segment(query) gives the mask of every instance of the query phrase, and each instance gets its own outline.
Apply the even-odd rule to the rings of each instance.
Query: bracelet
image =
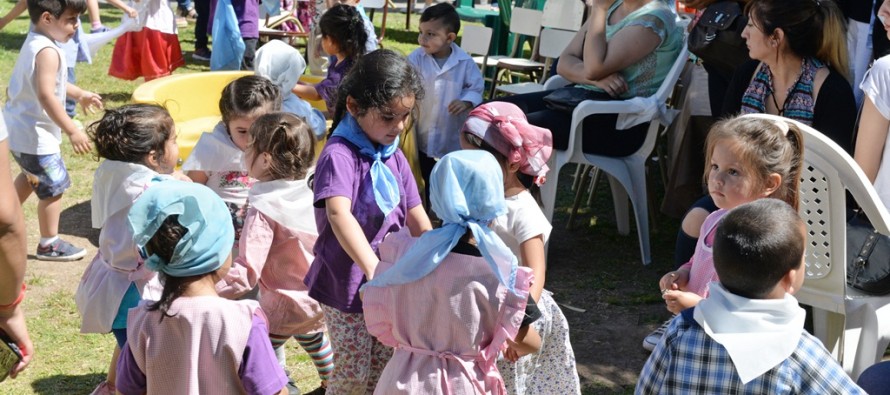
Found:
[[[23,282],[21,287],[21,291],[15,301],[9,304],[5,305],[0,305],[0,311],[7,311],[15,309],[23,300],[25,295],[26,288],[26,284]]]

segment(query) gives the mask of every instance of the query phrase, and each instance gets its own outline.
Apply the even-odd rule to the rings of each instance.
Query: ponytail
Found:
[[[170,261],[178,243],[188,230],[178,222],[179,215],[169,215],[145,246],[147,255],[157,255],[165,261]],[[173,302],[185,292],[189,284],[202,278],[208,274],[184,277],[174,277],[161,272],[159,276],[163,284],[163,290],[159,300],[148,305],[147,311],[158,311],[162,312],[159,322],[165,317],[173,317],[168,312]]]
[[[356,8],[345,4],[338,4],[324,12],[319,22],[319,26],[322,36],[329,37],[338,47],[340,51],[344,52],[347,58],[358,58],[364,55],[368,38],[368,34],[365,28],[364,20]]]

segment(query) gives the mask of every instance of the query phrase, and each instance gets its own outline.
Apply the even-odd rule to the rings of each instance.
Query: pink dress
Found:
[[[689,279],[685,291],[695,293],[702,297],[707,297],[709,293],[709,286],[711,282],[719,280],[714,265],[712,247],[716,228],[723,216],[728,213],[728,210],[720,209],[710,214],[706,219],[702,225],[700,234],[693,257],[690,261],[680,267],[686,269],[690,270]]]
[[[451,252],[430,274],[415,282],[391,287],[366,287],[363,298],[365,319],[369,332],[384,344],[395,348],[394,354],[382,373],[375,394],[505,394],[504,383],[495,363],[499,352],[506,347],[505,340],[514,338],[523,317],[532,276],[530,269],[519,267],[516,278],[516,288],[521,295],[510,294],[499,282],[484,258]],[[394,262],[416,241],[404,232],[391,234],[380,246],[381,261],[376,270],[378,274],[392,267]]]

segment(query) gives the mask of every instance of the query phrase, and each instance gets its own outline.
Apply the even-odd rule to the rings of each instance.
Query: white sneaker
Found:
[[[667,320],[660,326],[655,330],[645,337],[642,343],[643,348],[650,352],[652,352],[656,346],[661,340],[671,320]]]

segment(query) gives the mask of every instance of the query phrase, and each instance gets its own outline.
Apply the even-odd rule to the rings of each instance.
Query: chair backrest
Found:
[[[510,32],[516,34],[520,34],[528,36],[537,37],[540,33],[543,13],[539,10],[530,9],[517,7],[512,10],[512,14],[510,20]]]
[[[578,31],[582,25],[585,3],[577,0],[547,0],[543,7],[542,22],[542,26],[559,29],[573,31]]]
[[[540,43],[539,48],[539,54],[544,57],[549,58],[558,58],[569,43],[575,36],[576,32],[558,29],[547,28],[545,27],[542,31],[539,39]]]
[[[385,0],[362,0],[361,2],[361,6],[367,9],[381,9],[386,6],[387,1]]]
[[[845,190],[850,193],[877,231],[890,236],[890,215],[863,171],[849,155],[833,141],[811,127],[779,116],[764,114],[750,114],[745,117],[756,117],[793,123],[802,130],[804,141],[804,161],[800,192],[800,214],[807,226],[808,240],[806,255],[806,281],[796,295],[801,303],[836,312],[843,312],[846,292],[846,222],[847,204]]]
[[[476,25],[464,24],[462,28],[463,31],[460,46],[466,53],[473,55],[487,55],[489,51],[493,29],[489,27],[480,26]]]

